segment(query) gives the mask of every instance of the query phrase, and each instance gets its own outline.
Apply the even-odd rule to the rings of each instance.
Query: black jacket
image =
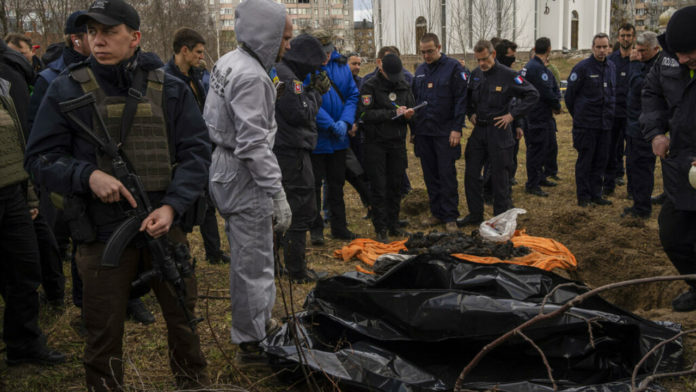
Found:
[[[662,162],[664,187],[668,196],[678,210],[696,211],[696,190],[689,185],[688,174],[696,155],[696,77],[691,75],[692,71],[685,64],[681,65],[664,40],[664,34],[658,38],[663,48],[663,55],[647,75],[642,93],[642,112],[640,119],[643,135],[649,142],[657,135],[669,133],[670,140],[669,155]]]
[[[526,115],[539,99],[539,94],[534,87],[515,71],[497,62],[490,70],[484,72],[478,67],[472,72],[468,90],[469,94],[467,113],[469,117],[476,114],[477,127],[494,126],[493,118],[509,113],[516,119]],[[511,147],[515,143],[511,132],[500,133],[506,139],[500,141],[499,148]],[[511,105],[513,98],[517,98],[515,104]]]
[[[33,71],[25,60],[14,55],[15,51],[10,50],[7,46],[5,42],[0,40],[0,78],[1,78],[11,83],[10,94],[16,109],[22,129],[24,137],[27,138],[27,109],[29,102],[29,92],[28,83],[32,80]],[[16,185],[0,189],[0,201],[16,194]]]
[[[285,91],[276,99],[276,121],[278,125],[274,147],[274,151],[285,149],[303,149],[311,151],[315,148],[317,141],[317,132],[316,117],[322,102],[322,95],[312,88],[304,86],[303,82],[290,68],[286,63],[279,63],[276,67],[279,79],[285,83]]]
[[[365,143],[380,142],[404,142],[406,134],[408,121],[403,116],[396,120],[391,119],[396,116],[397,105],[412,108],[415,101],[408,83],[404,80],[394,83],[387,79],[379,72],[376,77],[371,78],[364,82],[360,90],[360,99],[358,109],[358,117],[364,133],[364,139]]]
[[[34,71],[31,66],[21,54],[9,48],[4,41],[0,41],[0,56],[2,59],[2,69],[0,76],[11,83],[11,87],[10,92],[20,120],[25,138],[28,136],[28,128],[27,121],[29,101],[30,100],[29,87],[35,77]]]
[[[645,78],[655,64],[661,60],[662,52],[660,52],[651,59],[646,62],[632,61],[629,70],[629,86],[626,99],[627,113],[626,135],[630,137],[639,138],[643,137],[641,130],[639,118],[642,110],[642,104],[641,95],[645,82]]]
[[[320,43],[317,39],[302,33],[291,41],[291,47],[285,54],[281,62],[275,66],[279,79],[286,85],[283,93],[276,99],[276,121],[278,125],[274,147],[276,153],[284,149],[303,149],[311,151],[316,147],[318,136],[316,118],[322,103],[322,95],[302,81],[309,81],[310,75],[318,71],[321,67],[326,58]]]
[[[58,103],[83,96],[83,91],[79,83],[73,80],[68,71],[57,77],[49,87],[37,114],[27,146],[25,168],[35,180],[49,191],[65,195],[77,195],[90,197],[89,176],[97,167],[96,150],[94,145],[80,136],[81,131],[59,108]],[[163,86],[167,129],[174,144],[176,165],[171,183],[165,192],[149,194],[155,208],[162,204],[169,204],[180,217],[200,195],[207,183],[211,152],[207,128],[191,92],[181,80],[165,74]],[[92,56],[87,61],[100,85],[108,96],[126,96],[132,83],[133,71],[139,67],[147,71],[160,68],[163,64],[154,54],[138,52],[134,57],[115,66],[100,66]],[[73,112],[83,122],[94,129],[91,109],[86,107]],[[109,233],[105,232],[99,234],[101,238]],[[84,65],[80,63],[69,68]]]
[[[192,92],[202,114],[205,102],[206,94],[202,81],[203,74],[201,70],[194,67],[190,68],[188,75],[183,74],[174,61],[173,57],[166,63],[163,68],[165,72],[183,81]],[[194,87],[196,91],[193,91]]]

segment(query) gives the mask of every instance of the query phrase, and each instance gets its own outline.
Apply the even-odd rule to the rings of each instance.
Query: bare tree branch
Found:
[[[690,275],[667,276],[653,277],[629,280],[605,285],[588,291],[571,299],[554,311],[546,314],[541,313],[507,332],[484,347],[467,365],[460,374],[455,384],[454,392],[462,392],[462,385],[466,377],[489,352],[526,328],[539,322],[559,317],[573,307],[581,303],[585,300],[602,292],[627,286],[657,282],[683,280],[696,280],[696,274],[688,274]]]
[[[685,335],[691,334],[696,332],[696,329],[689,329],[691,330],[683,331],[675,335],[671,338],[663,341],[654,346],[652,349],[647,352],[635,366],[632,375],[631,379],[631,383],[632,389],[636,388],[635,382],[639,370],[646,360],[661,348],[667,344]]]
[[[656,374],[646,377],[640,384],[638,389],[632,390],[632,392],[640,392],[647,391],[647,389],[653,381],[660,378],[681,377],[696,374],[696,363],[694,363],[690,369],[682,371],[676,372],[666,373],[660,374]]]
[[[540,355],[547,370],[548,376],[552,384],[554,392],[558,390],[557,385],[553,377],[552,373],[553,371],[550,365],[546,356],[539,346],[530,338],[520,331],[518,331],[517,334],[527,341]]]

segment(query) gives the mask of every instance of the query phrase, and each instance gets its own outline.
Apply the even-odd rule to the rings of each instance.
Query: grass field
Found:
[[[517,225],[531,235],[554,238],[567,246],[577,257],[578,269],[565,275],[585,282],[592,287],[627,279],[676,273],[660,247],[657,230],[658,207],[647,221],[620,218],[619,213],[631,203],[626,198],[626,187],[617,187],[612,206],[585,208],[576,207],[574,177],[575,152],[570,139],[571,120],[568,114],[558,116],[559,163],[561,180],[558,186],[549,190],[550,198],[540,198],[525,194],[523,185],[526,178],[524,141],[520,148],[517,180],[521,185],[513,186],[513,199],[516,207],[525,208],[529,213],[520,217]],[[197,270],[199,294],[207,297],[198,301],[198,313],[206,319],[199,327],[204,352],[209,362],[209,374],[216,384],[214,390],[229,391],[244,389],[263,391],[305,390],[303,386],[291,387],[268,373],[241,373],[232,368],[230,360],[238,349],[229,342],[229,333],[228,268],[223,265],[210,265],[204,261],[204,252],[200,236],[197,231],[189,236],[193,255],[199,260]],[[81,359],[84,343],[72,326],[79,317],[79,310],[71,305],[61,314],[42,309],[41,323],[50,345],[68,354],[68,364],[47,368],[28,366],[10,368],[0,361],[0,391],[84,391],[84,373]],[[154,296],[148,295],[144,299],[157,318],[155,325],[147,326],[127,322],[124,340],[124,355],[127,391],[170,391],[174,389],[172,376],[167,364],[166,329]],[[694,313],[673,313],[670,306],[671,299],[687,287],[682,283],[657,283],[609,292],[607,299],[646,318],[679,322],[687,329],[696,327]],[[420,165],[409,145],[409,174],[414,190],[405,200],[416,214],[402,215],[411,222],[408,231],[426,231],[417,223],[429,213],[423,206],[425,190]],[[347,243],[331,239],[327,230],[327,246],[307,248],[310,268],[328,271],[333,275],[354,270],[358,261],[344,262],[331,256],[333,251]],[[374,231],[370,222],[361,218],[365,212],[356,193],[350,186],[346,186],[346,205],[349,228],[361,236],[374,238]],[[664,382],[670,392],[696,391],[696,379],[684,378]],[[284,309],[281,294],[290,295],[288,282],[280,280],[274,316],[283,317],[290,309]],[[292,307],[300,310],[305,297],[313,286],[307,285],[294,286]],[[457,162],[461,215],[467,214],[463,188],[464,159]],[[555,59],[565,77],[578,59]],[[688,359],[693,363],[696,340],[687,337],[685,344]],[[661,191],[660,171],[657,170],[656,194]],[[486,206],[486,216],[492,216],[491,206]],[[364,67],[364,73],[372,71],[372,65]],[[228,250],[227,241],[223,239],[223,249]],[[64,270],[69,274],[69,267],[66,263]],[[224,233],[220,219],[220,232]]]

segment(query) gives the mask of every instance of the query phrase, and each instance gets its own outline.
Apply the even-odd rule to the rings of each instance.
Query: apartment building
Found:
[[[336,38],[335,45],[342,52],[352,51],[354,47],[353,34],[353,0],[274,0],[285,5],[292,20],[294,28],[294,35],[304,31],[308,32],[317,29],[324,29],[332,31]],[[223,31],[234,31],[234,13],[241,0],[209,0],[212,14],[218,28]]]

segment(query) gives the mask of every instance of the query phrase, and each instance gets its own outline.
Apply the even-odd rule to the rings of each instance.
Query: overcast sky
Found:
[[[354,0],[354,21],[361,21],[364,19],[370,20],[371,16],[372,0]]]

